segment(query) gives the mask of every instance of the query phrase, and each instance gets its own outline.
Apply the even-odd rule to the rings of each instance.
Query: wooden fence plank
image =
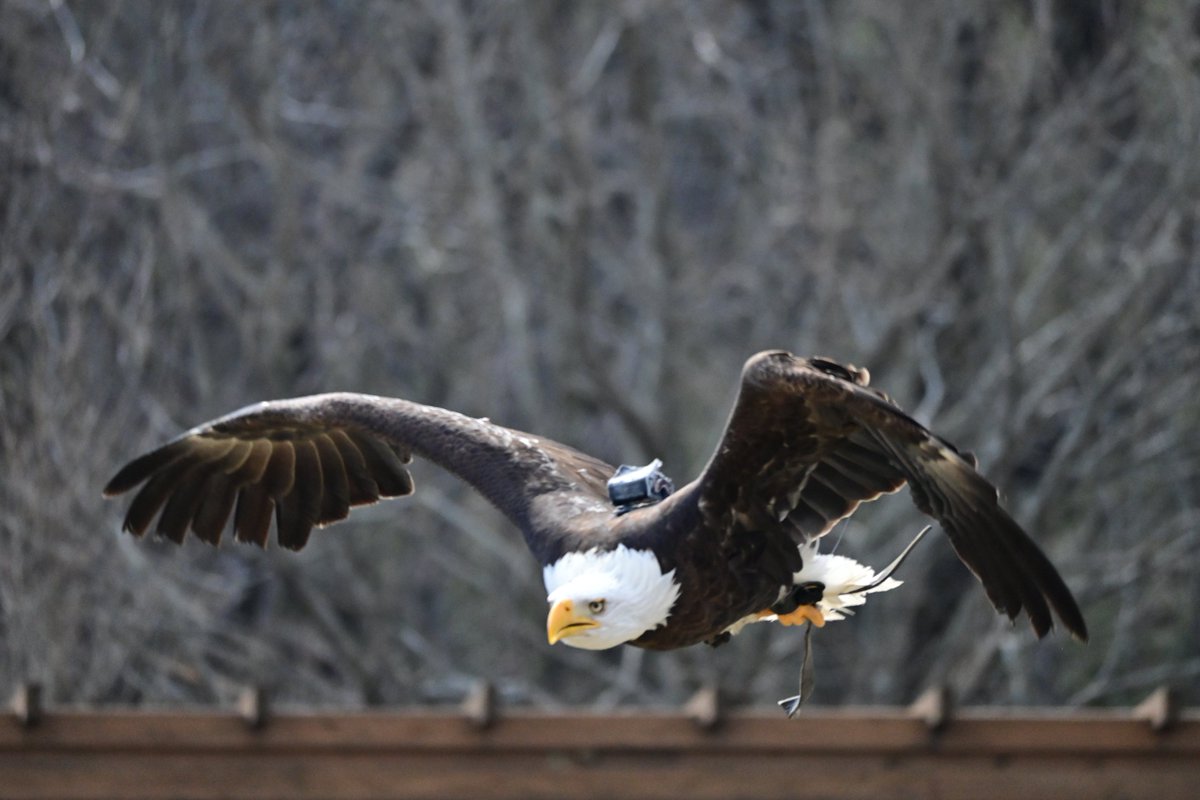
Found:
[[[651,798],[795,797],[799,794],[834,798],[938,797],[983,800],[1006,798],[1126,797],[1191,798],[1200,779],[1200,762],[1166,761],[1160,757],[1087,760],[1035,757],[1000,759],[977,756],[947,758],[930,755],[901,759],[864,755],[793,756],[744,754],[654,756],[650,754],[490,754],[470,758],[449,754],[220,754],[92,754],[0,755],[0,796],[15,799],[161,798],[274,797],[303,798],[536,798],[634,797]]]
[[[423,713],[281,714],[259,729],[251,728],[236,714],[199,713],[54,711],[33,728],[0,724],[0,751],[33,746],[80,749],[175,749],[312,748],[450,750],[589,748],[647,749],[682,748],[718,750],[842,751],[851,744],[858,750],[897,752],[934,746],[945,752],[1057,752],[1096,753],[1162,751],[1200,752],[1200,717],[1186,712],[1178,724],[1162,732],[1126,713],[961,712],[944,731],[930,731],[922,721],[894,711],[816,711],[795,720],[754,713],[731,714],[713,728],[704,728],[685,715],[652,713],[567,715],[511,712],[497,717],[492,726],[482,729],[460,715]]]
[[[1171,727],[1155,732],[1149,723],[1122,712],[1069,713],[960,711],[938,732],[900,710],[805,711],[799,721],[755,713],[729,713],[707,730],[684,714],[551,715],[535,713],[502,713],[485,729],[459,714],[280,714],[255,730],[236,714],[50,711],[32,728],[0,723],[0,798],[146,798],[391,798],[610,797],[717,797],[940,798],[1138,797],[1191,798],[1200,782],[1200,717],[1185,711]]]

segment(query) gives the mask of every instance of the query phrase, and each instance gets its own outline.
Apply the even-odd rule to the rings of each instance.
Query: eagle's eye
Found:
[[[590,612],[595,615],[602,613],[605,608],[605,600],[601,599],[589,601],[588,607]]]

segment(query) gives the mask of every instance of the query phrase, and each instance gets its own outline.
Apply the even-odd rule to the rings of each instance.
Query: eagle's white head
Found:
[[[550,645],[560,641],[571,646],[592,650],[606,649],[636,639],[646,632],[665,624],[681,588],[674,580],[674,569],[664,573],[654,553],[648,550],[636,550],[619,545],[615,549],[607,551],[592,550],[568,553],[542,570],[550,607],[547,621],[547,634]]]

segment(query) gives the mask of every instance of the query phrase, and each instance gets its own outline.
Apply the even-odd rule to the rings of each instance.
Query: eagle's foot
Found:
[[[817,581],[809,581],[795,586],[783,597],[770,607],[770,613],[780,616],[790,614],[799,606],[814,606],[824,598],[825,584]]]
[[[785,626],[793,626],[802,624],[808,622],[819,628],[824,626],[825,620],[821,611],[814,605],[800,605],[790,612],[786,614],[779,614],[776,621]]]

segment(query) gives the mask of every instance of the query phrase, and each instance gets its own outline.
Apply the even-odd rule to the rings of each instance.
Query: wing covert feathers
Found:
[[[413,493],[414,484],[407,466],[415,451],[461,477],[481,492],[521,528],[536,555],[557,545],[535,534],[530,509],[534,498],[557,493],[570,514],[590,509],[610,510],[603,484],[612,467],[565,446],[442,409],[392,398],[340,393],[257,404],[200,426],[123,467],[103,490],[108,497],[138,488],[124,520],[124,529],[141,537],[153,526],[158,535],[181,543],[189,530],[205,542],[217,545],[231,516],[235,540],[266,546],[273,518],[280,546],[298,550],[307,543],[313,528],[345,519],[352,508]]]

